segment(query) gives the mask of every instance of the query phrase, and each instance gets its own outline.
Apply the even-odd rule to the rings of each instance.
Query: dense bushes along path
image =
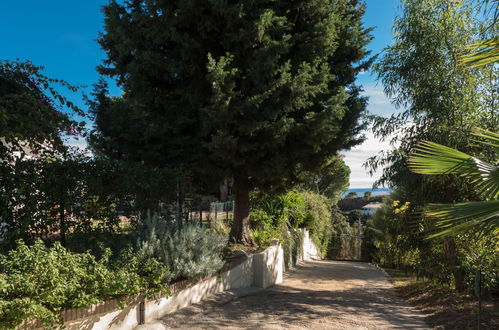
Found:
[[[394,294],[393,285],[382,272],[365,263],[332,261],[310,261],[287,278],[282,284],[267,290],[262,290],[228,301],[227,295],[218,295],[207,301],[186,308],[165,317],[154,324],[144,325],[149,329],[174,328],[219,328],[276,329],[280,328],[341,329],[379,329],[396,328],[427,329],[422,316]]]

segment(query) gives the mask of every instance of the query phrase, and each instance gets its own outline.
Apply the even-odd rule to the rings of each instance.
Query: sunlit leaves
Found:
[[[499,183],[499,169],[496,164],[489,163],[454,149],[433,142],[423,141],[416,148],[409,158],[409,167],[416,173],[429,175],[450,174],[456,174],[464,177],[472,183],[477,192],[487,201],[472,202],[443,205],[429,205],[426,215],[438,219],[437,226],[441,231],[429,237],[434,237],[459,233],[473,228],[477,228],[482,231],[490,232],[499,229]],[[476,142],[497,147],[499,140],[499,134],[476,128],[473,133],[476,137],[484,139]]]
[[[460,61],[461,63],[466,65],[471,68],[482,66],[493,63],[499,61],[499,41],[498,37],[493,39],[484,40],[468,45],[466,48],[471,51],[471,53],[461,56]]]

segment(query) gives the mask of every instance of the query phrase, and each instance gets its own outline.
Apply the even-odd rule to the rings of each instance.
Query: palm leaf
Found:
[[[498,199],[499,195],[499,170],[496,166],[457,150],[432,142],[424,141],[416,146],[415,151],[410,156],[408,160],[409,166],[412,171],[416,173],[429,175],[452,174],[460,175],[469,179],[472,184],[476,185],[478,192],[486,198]]]
[[[497,148],[499,148],[499,134],[479,128],[474,128],[472,131],[472,135],[479,137],[485,140],[486,141],[475,141],[484,144],[493,146]]]
[[[461,56],[460,63],[464,64],[471,68],[473,68],[493,63],[499,61],[499,38],[491,38],[493,39],[482,40],[478,42],[468,45],[467,48],[472,51],[471,53]]]
[[[482,232],[493,233],[497,232],[499,225],[499,201],[498,200],[486,201],[472,202],[453,204],[433,204],[429,206],[425,213],[426,215],[437,219],[436,225],[438,232],[427,237],[432,238],[458,234],[466,232],[472,229],[478,230]]]

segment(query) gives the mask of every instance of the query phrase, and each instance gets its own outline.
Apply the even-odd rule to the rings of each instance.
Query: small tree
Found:
[[[346,196],[345,198],[358,198],[358,196],[357,192],[353,191],[351,192],[349,192]]]
[[[367,201],[369,201],[370,200],[372,196],[372,192],[370,191],[366,191],[365,193],[364,191],[364,195],[363,198]]]
[[[60,152],[64,149],[61,138],[61,134],[76,135],[83,124],[70,119],[68,113],[60,110],[64,105],[80,116],[84,116],[84,113],[56,91],[54,85],[59,85],[74,92],[78,89],[62,80],[48,78],[41,73],[42,67],[38,67],[29,62],[16,62],[0,60],[0,163],[12,162],[14,154],[18,153],[21,158],[28,153],[32,154],[49,153],[56,150]]]
[[[301,184],[303,189],[313,191],[319,194],[327,196],[331,201],[334,204],[340,199],[342,194],[347,191],[349,183],[350,169],[346,164],[341,156],[336,156],[326,162],[324,166],[315,172],[304,172],[301,180],[305,183]]]

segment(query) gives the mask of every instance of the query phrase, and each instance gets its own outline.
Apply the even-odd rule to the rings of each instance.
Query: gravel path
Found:
[[[383,272],[366,263],[331,261],[311,261],[286,277],[284,283],[265,290],[251,290],[244,295],[238,297],[233,293],[225,293],[213,296],[208,300],[183,309],[173,314],[167,315],[155,324],[150,324],[150,329],[163,328],[215,329],[219,328],[228,329],[387,329],[391,328],[406,329],[427,329],[422,315],[410,307],[402,300],[394,295],[393,286]]]

